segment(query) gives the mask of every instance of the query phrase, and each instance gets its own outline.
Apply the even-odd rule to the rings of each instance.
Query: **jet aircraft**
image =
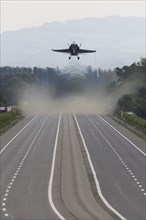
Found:
[[[81,43],[79,47],[74,41],[71,45],[70,44],[68,49],[52,49],[52,51],[56,52],[69,53],[70,54],[69,58],[70,60],[72,56],[77,56],[78,59],[80,59],[79,54],[93,53],[97,51],[96,50],[92,50],[80,49],[81,45]]]

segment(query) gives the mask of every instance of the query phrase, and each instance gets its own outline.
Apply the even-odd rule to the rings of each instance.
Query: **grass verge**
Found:
[[[124,114],[124,119],[123,120],[130,124],[130,125],[135,127],[135,128],[140,130],[141,131],[146,134],[146,120],[135,115],[129,115],[125,113]]]
[[[6,130],[16,124],[19,120],[23,118],[23,115],[20,109],[16,108],[15,107],[12,111],[3,113],[0,113],[0,134],[4,133]]]
[[[124,115],[123,113],[122,117],[118,115],[111,116],[111,118],[112,118],[116,121],[124,126],[138,135],[143,138],[146,139],[146,120],[135,115],[130,115],[124,112]]]

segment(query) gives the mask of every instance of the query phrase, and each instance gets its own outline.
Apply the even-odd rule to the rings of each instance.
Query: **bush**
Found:
[[[18,119],[22,117],[22,113],[20,109],[16,108],[15,107],[12,111],[3,113],[0,113],[0,130],[3,129],[14,122]]]
[[[126,113],[124,113],[123,117],[124,121],[125,121],[131,125],[144,132],[145,134],[146,132],[146,120],[136,115],[130,115]]]

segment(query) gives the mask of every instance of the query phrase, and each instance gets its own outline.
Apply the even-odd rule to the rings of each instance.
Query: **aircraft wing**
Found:
[[[56,52],[69,53],[70,53],[69,49],[54,49],[56,50],[52,49],[52,51]]]
[[[95,50],[89,50],[83,49],[79,49],[79,53],[93,53],[97,51]]]

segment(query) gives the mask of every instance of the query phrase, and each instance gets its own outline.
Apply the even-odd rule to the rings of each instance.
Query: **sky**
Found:
[[[28,28],[38,26],[43,24],[46,22],[59,21],[64,22],[71,19],[77,19],[91,17],[95,17],[99,18],[114,15],[118,15],[126,17],[128,16],[145,17],[145,8],[146,0],[121,0],[123,1],[117,0],[112,1],[108,0],[82,1],[77,0],[69,1],[63,1],[61,0],[55,1],[45,0],[47,1],[35,0],[14,0],[16,1],[10,0],[0,0],[1,6],[0,4],[1,16],[1,32],[12,31],[23,28],[28,27]]]

